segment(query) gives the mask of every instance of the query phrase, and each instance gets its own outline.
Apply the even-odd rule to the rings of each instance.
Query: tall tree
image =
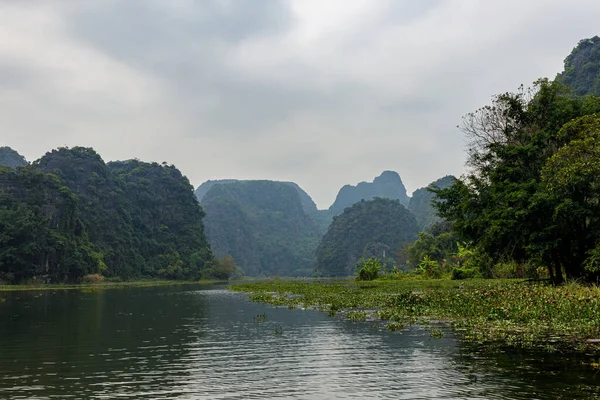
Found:
[[[512,260],[522,263],[535,262],[548,266],[550,276],[555,283],[560,283],[566,278],[578,278],[587,276],[583,266],[587,250],[581,243],[582,230],[576,228],[578,219],[567,221],[556,218],[556,211],[561,202],[560,198],[549,191],[542,175],[543,170],[551,157],[578,136],[575,132],[562,127],[571,120],[600,110],[600,99],[594,97],[578,98],[570,96],[569,90],[561,83],[539,80],[532,89],[496,96],[492,104],[466,116],[461,127],[470,140],[468,165],[470,169],[468,174],[449,188],[437,192],[439,200],[435,202],[441,216],[449,220],[463,239],[472,243],[491,257],[493,261]]]

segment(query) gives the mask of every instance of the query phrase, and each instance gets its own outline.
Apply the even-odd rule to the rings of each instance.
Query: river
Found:
[[[599,378],[579,361],[541,354],[505,352],[490,353],[462,343],[448,330],[441,339],[433,339],[427,329],[414,327],[398,332],[389,332],[368,322],[356,323],[333,318],[322,312],[273,307],[248,301],[244,294],[228,292],[223,286],[179,286],[114,289],[87,292],[76,290],[0,292],[0,399],[324,399],[572,399],[591,398]]]

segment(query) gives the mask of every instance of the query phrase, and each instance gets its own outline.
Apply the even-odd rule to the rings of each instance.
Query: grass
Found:
[[[458,334],[467,341],[487,345],[543,349],[550,352],[572,351],[600,355],[600,293],[600,288],[571,284],[559,287],[513,280],[427,280],[373,281],[369,282],[335,281],[309,283],[294,281],[260,282],[232,285],[229,289],[249,293],[252,300],[280,306],[297,307],[308,307],[328,312],[332,316],[339,313],[356,322],[378,318],[385,321],[389,330],[400,330],[411,324],[427,325],[431,322],[444,321],[450,324]],[[440,337],[443,333],[438,330],[432,330],[432,337]]]
[[[0,292],[17,291],[53,290],[77,290],[92,291],[104,289],[116,289],[134,287],[172,286],[176,285],[205,284],[217,283],[220,281],[211,281],[207,280],[199,281],[178,281],[156,280],[146,280],[142,281],[108,282],[73,284],[30,284],[8,285],[0,285]]]

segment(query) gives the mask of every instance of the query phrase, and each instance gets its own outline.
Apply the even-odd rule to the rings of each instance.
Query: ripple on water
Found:
[[[554,374],[551,383],[539,378],[545,372],[530,365],[532,360],[519,360],[529,366],[521,369],[504,365],[501,359],[465,350],[448,331],[443,339],[433,340],[426,330],[415,327],[396,333],[372,329],[371,324],[341,321],[316,311],[275,308],[250,302],[243,295],[222,290],[194,290],[162,287],[87,293],[65,291],[36,297],[20,294],[18,301],[8,301],[0,310],[0,318],[5,321],[16,315],[12,323],[0,326],[0,399],[55,399],[77,398],[100,399],[246,399],[285,398],[308,399],[393,399],[552,399],[558,392],[563,399],[582,398],[573,389],[572,375]],[[263,323],[257,324],[253,317],[264,312],[267,316]],[[528,374],[524,379],[517,372]]]

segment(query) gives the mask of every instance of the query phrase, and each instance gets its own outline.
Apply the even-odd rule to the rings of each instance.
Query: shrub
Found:
[[[210,279],[225,280],[241,278],[243,276],[243,272],[236,264],[233,258],[229,255],[225,255],[222,259],[218,260],[212,267],[208,269],[203,272],[203,279]]]
[[[491,269],[491,274],[493,278],[498,278],[502,279],[511,278],[525,278],[525,270],[524,266],[515,262],[508,262],[506,263],[498,263],[494,265]]]
[[[441,278],[442,271],[438,262],[431,259],[427,254],[420,263],[419,268],[424,275],[428,278]]]
[[[364,261],[357,266],[358,270],[358,275],[356,280],[363,281],[370,281],[378,278],[380,270],[381,270],[382,266],[379,260],[375,258],[370,258]]]
[[[98,284],[104,282],[105,279],[103,275],[97,274],[87,274],[89,275],[85,275],[82,279],[82,282],[86,284]]]
[[[474,278],[479,276],[479,271],[475,268],[462,267],[452,268],[452,274],[451,279],[454,280],[460,280]]]

